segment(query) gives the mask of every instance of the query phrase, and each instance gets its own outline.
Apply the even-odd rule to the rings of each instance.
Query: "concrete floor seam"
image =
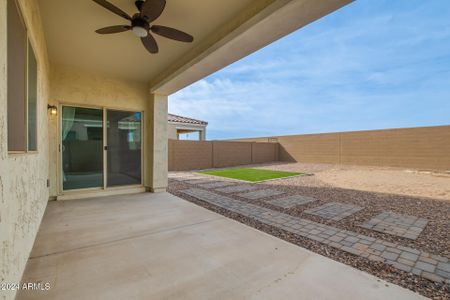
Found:
[[[120,239],[103,242],[84,246],[67,250],[62,251],[58,251],[46,254],[35,256],[29,256],[29,260],[37,259],[54,255],[57,255],[69,253],[92,248],[110,245],[124,241],[128,240],[137,239],[153,235],[172,231],[190,227],[202,224],[216,221],[224,219],[224,217],[220,217],[211,219],[194,223],[178,226],[171,228],[163,230],[155,231],[127,237]]]

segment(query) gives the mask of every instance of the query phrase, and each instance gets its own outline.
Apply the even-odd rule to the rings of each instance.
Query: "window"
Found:
[[[28,98],[27,116],[28,138],[28,151],[37,151],[37,62],[32,48],[30,43],[28,41]]]
[[[26,151],[26,129],[25,110],[26,86],[26,65],[27,39],[26,30],[19,13],[18,9],[14,0],[8,0],[7,23],[7,74],[8,78],[7,83],[7,109],[8,131],[8,151]]]
[[[32,48],[28,40],[26,27],[21,16],[19,9],[15,0],[7,0],[7,113],[8,135],[8,151],[13,152],[37,151],[37,62]]]

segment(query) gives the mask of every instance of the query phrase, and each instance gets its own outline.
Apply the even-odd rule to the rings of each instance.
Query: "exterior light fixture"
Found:
[[[53,105],[48,105],[48,110],[50,113],[50,115],[55,116],[57,115],[57,106]]]

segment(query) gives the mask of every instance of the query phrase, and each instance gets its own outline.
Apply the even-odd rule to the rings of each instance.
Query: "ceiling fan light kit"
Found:
[[[138,17],[132,19],[132,32],[138,37],[146,37],[149,33],[149,23],[142,19]]]
[[[147,51],[153,54],[158,53],[159,49],[156,41],[150,33],[154,33],[167,38],[178,41],[189,43],[193,42],[194,38],[190,35],[182,31],[170,27],[158,25],[151,25],[162,13],[166,4],[166,0],[139,0],[134,2],[139,12],[133,15],[133,18],[119,8],[105,0],[92,0],[96,3],[123,18],[130,21],[131,25],[120,25],[110,26],[96,30],[97,34],[111,34],[123,32],[131,30],[133,34],[140,38]]]

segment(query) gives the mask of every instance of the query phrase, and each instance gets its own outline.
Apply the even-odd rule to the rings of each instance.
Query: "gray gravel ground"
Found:
[[[443,256],[450,257],[450,202],[441,200],[352,190],[333,187],[320,181],[312,176],[304,176],[257,184],[258,189],[272,189],[284,192],[283,197],[291,195],[299,195],[316,198],[316,201],[287,209],[270,204],[268,200],[280,198],[280,195],[257,200],[253,200],[240,197],[235,193],[231,197],[244,201],[303,218],[370,236]],[[199,186],[169,179],[169,192],[177,196],[224,215],[295,244],[338,261],[375,275],[390,282],[394,283],[434,299],[450,299],[450,286],[442,284],[438,284],[418,276],[398,270],[388,265],[367,260],[319,243],[258,222],[254,220],[201,201],[180,192],[181,190]],[[368,221],[386,209],[400,214],[411,215],[430,220],[416,241],[360,227],[359,225]],[[305,210],[325,204],[331,202],[339,202],[357,205],[364,208],[360,211],[339,221],[328,220],[312,215],[304,213]],[[311,168],[305,172],[311,173],[322,168],[330,168],[326,165],[317,165],[315,169]]]

